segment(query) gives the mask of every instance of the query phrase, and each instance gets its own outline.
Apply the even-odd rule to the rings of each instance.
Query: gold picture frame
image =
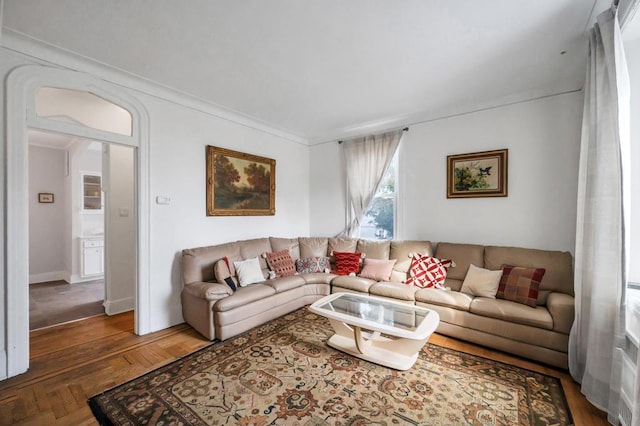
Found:
[[[213,146],[206,146],[206,168],[207,172],[206,191],[206,204],[207,216],[275,215],[275,171],[276,161],[272,159]]]
[[[499,150],[487,151],[447,156],[447,198],[504,197],[508,196],[508,148]]]

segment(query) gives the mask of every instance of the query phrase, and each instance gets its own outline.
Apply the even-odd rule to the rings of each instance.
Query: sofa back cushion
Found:
[[[356,252],[357,245],[358,243],[358,239],[350,238],[339,238],[335,237],[328,239],[328,254],[330,255],[333,251],[340,252],[352,252],[350,253]]]
[[[392,272],[390,281],[399,282],[404,282],[407,277],[407,273],[410,267],[412,258],[411,258],[410,254],[418,253],[424,255],[433,256],[433,247],[430,241],[391,241],[390,248],[389,259],[397,259]]]
[[[437,244],[435,257],[441,259],[450,259],[454,261],[456,266],[449,269],[447,279],[464,281],[470,264],[480,267],[484,267],[484,246],[480,245],[441,242]],[[451,288],[458,291],[460,288]]]
[[[300,250],[298,238],[286,238],[270,237],[271,249],[274,252],[285,250],[289,250],[291,256],[294,261],[300,258]]]
[[[365,257],[376,259],[388,260],[390,252],[390,241],[377,241],[360,239],[358,241],[356,251],[365,254]]]
[[[214,268],[215,263],[226,256],[231,264],[235,260],[241,260],[240,247],[237,242],[232,242],[218,245],[188,249],[182,250],[182,263],[183,281],[185,285],[195,282],[202,282],[215,281]]]
[[[245,260],[256,257],[258,258],[261,269],[265,278],[269,276],[268,270],[269,271],[266,259],[262,255],[268,252],[273,252],[269,238],[260,238],[258,239],[254,239],[239,241],[237,243],[240,248],[241,259],[233,259],[229,258],[230,261],[234,261]]]
[[[309,257],[326,257],[328,254],[328,239],[323,237],[299,237],[300,253],[300,257],[304,258]]]
[[[493,270],[501,269],[503,265],[509,265],[533,268],[541,268],[545,269],[545,273],[540,284],[537,303],[541,305],[545,304],[548,294],[553,291],[574,295],[573,278],[573,262],[572,255],[568,252],[555,251],[509,247],[487,246],[485,249],[484,267]]]

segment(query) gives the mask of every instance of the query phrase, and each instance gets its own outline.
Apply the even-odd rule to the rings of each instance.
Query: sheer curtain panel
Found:
[[[590,32],[589,49],[585,90],[579,170],[575,259],[575,319],[569,340],[569,367],[571,374],[581,385],[581,391],[591,403],[608,413],[609,423],[618,424],[623,349],[625,341],[625,292],[627,277],[629,185],[629,113],[629,80],[617,15],[614,10],[608,10],[598,16],[597,22]]]
[[[346,169],[347,185],[349,201],[347,207],[352,214],[350,222],[340,235],[350,237],[358,237],[362,221],[374,197],[385,172],[389,166],[398,147],[404,130],[400,129],[376,135],[367,136],[346,141],[342,143],[344,152]]]

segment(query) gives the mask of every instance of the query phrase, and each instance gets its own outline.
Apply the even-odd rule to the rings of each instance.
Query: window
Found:
[[[373,200],[370,208],[365,215],[360,231],[360,238],[378,240],[389,240],[393,239],[396,233],[397,199],[397,173],[398,153],[397,150],[384,176]]]

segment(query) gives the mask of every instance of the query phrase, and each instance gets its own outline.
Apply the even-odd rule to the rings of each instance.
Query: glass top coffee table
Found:
[[[362,294],[348,293],[336,293],[327,296],[313,303],[309,308],[313,313],[329,318],[335,333],[327,342],[329,346],[363,359],[398,370],[406,370],[412,367],[417,359],[420,350],[439,324],[439,316],[437,312],[428,309],[391,300]]]

